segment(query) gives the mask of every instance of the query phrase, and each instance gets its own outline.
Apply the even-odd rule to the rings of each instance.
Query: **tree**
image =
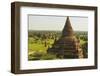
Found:
[[[87,58],[88,50],[88,43],[87,42],[82,45],[82,46],[84,57]]]

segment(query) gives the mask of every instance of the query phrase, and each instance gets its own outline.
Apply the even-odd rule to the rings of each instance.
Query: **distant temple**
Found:
[[[80,40],[75,37],[73,29],[71,26],[70,20],[68,16],[67,19],[67,20],[63,29],[62,34],[62,35],[59,40],[56,41],[55,39],[55,41],[51,48],[48,48],[47,52],[50,53],[52,53],[56,55],[57,57],[62,58],[73,58],[71,59],[76,58],[83,58],[83,50],[81,48],[80,44]]]

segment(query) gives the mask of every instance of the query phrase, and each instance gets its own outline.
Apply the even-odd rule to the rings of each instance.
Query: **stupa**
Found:
[[[62,31],[62,36],[56,41],[55,39],[55,41],[51,48],[48,48],[47,52],[50,53],[55,54],[57,57],[62,58],[73,58],[71,59],[76,58],[83,58],[83,50],[81,48],[80,44],[80,40],[76,38],[72,27],[70,21],[69,17],[67,17],[67,22],[66,20],[65,25]]]

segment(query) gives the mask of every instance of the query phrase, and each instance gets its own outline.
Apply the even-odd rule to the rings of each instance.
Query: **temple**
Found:
[[[76,38],[72,27],[70,21],[69,17],[67,17],[67,22],[66,20],[65,25],[62,31],[62,36],[56,41],[55,39],[55,41],[51,48],[48,48],[47,52],[50,53],[55,54],[57,57],[62,58],[73,58],[71,59],[76,58],[83,58],[83,50],[81,48],[80,44],[80,40]]]

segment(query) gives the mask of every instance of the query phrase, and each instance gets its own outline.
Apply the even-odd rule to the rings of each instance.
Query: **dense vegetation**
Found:
[[[47,54],[47,49],[51,47],[53,46],[51,45],[55,42],[54,41],[59,39],[61,35],[61,31],[29,31],[28,34],[28,60],[46,60],[53,59],[57,59],[57,57],[55,55],[51,54]],[[84,57],[87,58],[87,51],[88,53],[87,49],[88,51],[87,47],[88,43],[87,40],[88,42],[87,38],[88,40],[87,36],[87,32],[83,31],[76,31],[75,33],[76,37],[80,39],[81,46],[84,51]]]

